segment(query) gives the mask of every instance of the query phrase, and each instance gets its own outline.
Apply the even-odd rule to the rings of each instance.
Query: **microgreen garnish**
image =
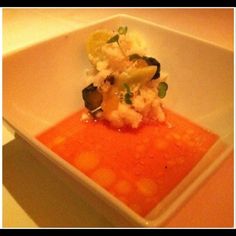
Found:
[[[168,84],[165,82],[160,82],[158,88],[158,95],[160,98],[164,98],[166,96],[166,92],[168,89]]]
[[[118,45],[121,51],[125,58],[126,57],[127,57],[124,51],[120,45],[119,40],[119,36],[123,34],[126,35],[128,28],[127,26],[123,27],[119,27],[118,32],[119,33],[115,35],[108,40],[107,43],[115,43],[115,41]]]
[[[124,88],[128,91],[126,92],[130,94],[131,92],[129,85],[126,83],[123,84]]]
[[[124,83],[123,85],[127,92],[125,93],[124,98],[126,103],[128,104],[132,104],[132,103],[131,99],[132,95],[130,88],[128,84]]]
[[[117,34],[115,35],[108,40],[107,43],[112,43],[117,42],[119,45],[118,39],[119,41],[119,35]]]
[[[118,32],[121,36],[122,34],[126,35],[128,28],[127,26],[123,27],[122,26],[118,28]]]

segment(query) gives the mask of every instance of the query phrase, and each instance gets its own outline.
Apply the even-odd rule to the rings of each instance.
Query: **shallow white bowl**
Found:
[[[209,43],[138,18],[122,15],[117,15],[65,34],[3,56],[3,118],[19,135],[37,150],[44,154],[44,161],[48,161],[62,170],[71,181],[81,196],[97,208],[111,221],[116,225],[137,226],[160,226],[168,219],[223,161],[233,149],[233,52]],[[159,58],[163,71],[169,72],[169,87],[166,105],[171,109],[219,135],[220,139],[209,151],[197,165],[171,193],[148,214],[145,218],[141,217],[105,190],[39,142],[35,138],[35,136],[82,107],[81,90],[85,86],[84,71],[89,65],[85,49],[85,43],[89,33],[99,28],[108,28],[115,29],[121,25],[127,25],[130,31],[136,31],[146,40],[150,55]]]

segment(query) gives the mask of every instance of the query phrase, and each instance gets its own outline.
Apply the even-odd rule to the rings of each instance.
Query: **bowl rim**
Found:
[[[25,46],[20,47],[4,53],[2,55],[3,59],[4,58],[13,54],[20,52],[29,48],[45,42],[50,41],[59,37],[67,35],[69,33],[73,33],[79,31],[77,30],[81,30],[104,23],[111,20],[120,19],[124,18],[140,22],[146,24],[154,26],[160,28],[164,30],[173,32],[180,35],[199,41],[208,45],[208,46],[212,46],[226,51],[234,53],[234,49],[230,49],[223,47],[223,46],[216,43],[190,34],[185,32],[174,29],[170,27],[159,24],[142,18],[127,14],[121,13],[117,14],[116,14],[103,18],[90,22],[84,24],[79,26],[72,30],[64,30],[62,33],[60,32],[51,37],[52,36],[49,36],[42,40],[35,42],[37,43],[32,43]]]

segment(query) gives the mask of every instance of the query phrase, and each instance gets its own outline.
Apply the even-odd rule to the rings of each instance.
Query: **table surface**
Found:
[[[52,173],[32,157],[26,146],[18,139],[14,137],[14,133],[3,122],[3,227],[114,227],[103,216],[81,199]],[[233,9],[3,9],[3,55],[23,47],[77,28],[101,18],[120,13],[124,13],[146,19],[156,23],[194,36],[208,41],[233,51],[234,36],[233,25]],[[185,204],[177,213],[166,222],[165,227],[234,227],[233,174],[234,159],[232,153],[220,167]]]

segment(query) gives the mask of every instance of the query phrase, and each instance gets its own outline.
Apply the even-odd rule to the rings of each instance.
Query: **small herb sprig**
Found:
[[[118,34],[116,34],[107,41],[108,44],[113,43],[115,43],[115,41],[118,45],[121,51],[125,58],[126,57],[127,57],[124,51],[120,45],[119,40],[120,35],[126,35],[127,31],[128,31],[128,27],[127,26],[123,27],[121,27],[123,26],[119,27],[117,31],[118,31]]]
[[[123,85],[126,90],[125,96],[124,97],[126,104],[132,104],[132,103],[131,99],[132,95],[129,85],[126,83],[123,84]]]
[[[168,84],[165,82],[160,82],[158,88],[158,95],[160,98],[164,98],[166,95],[166,93],[168,89]]]
[[[118,28],[118,32],[121,36],[123,33],[125,36],[128,30],[128,27],[126,26],[122,27],[124,26],[122,26]]]

